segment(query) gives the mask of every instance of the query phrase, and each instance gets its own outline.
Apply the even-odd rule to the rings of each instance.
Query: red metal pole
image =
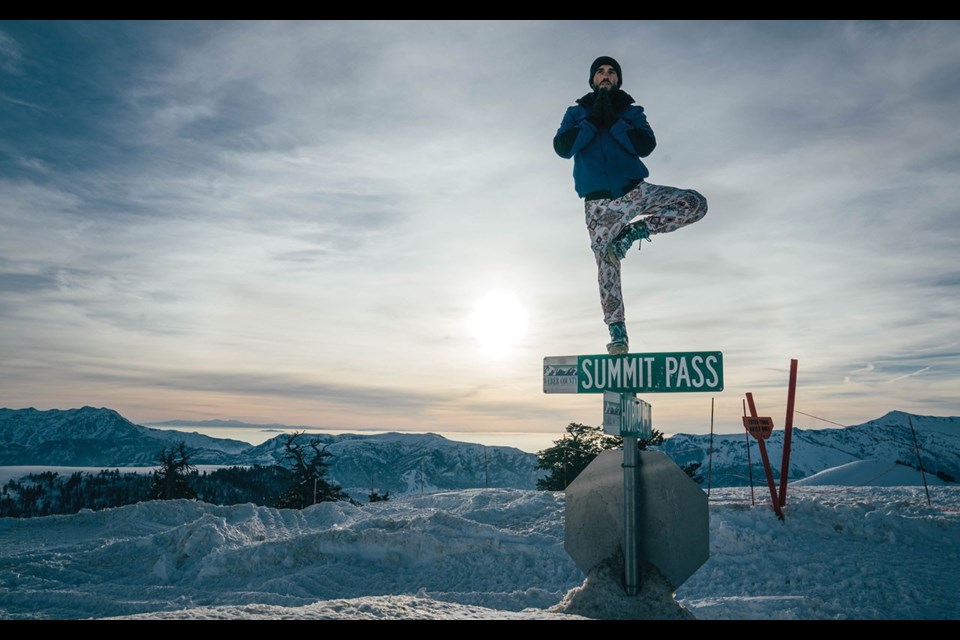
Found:
[[[784,519],[778,499],[777,493],[765,445],[763,439],[757,438],[758,446],[760,451],[765,472],[772,501],[772,506],[780,520]],[[752,394],[747,392],[746,396],[750,411],[751,417],[758,417]]]
[[[752,464],[750,450],[750,437],[749,432],[745,429],[746,448],[748,460],[748,470],[751,493],[751,506],[755,505],[755,494],[752,470]],[[744,416],[747,415],[745,403],[744,402],[743,411]]]
[[[757,412],[752,394],[753,393],[746,393],[746,397],[751,417],[757,417]]]
[[[789,471],[789,462],[791,447],[792,426],[795,400],[797,375],[797,367],[798,361],[795,359],[791,359],[786,416],[784,430],[784,436],[779,494],[779,504],[781,507],[786,505],[786,494]]]
[[[711,489],[712,479],[712,465],[713,443],[714,419],[714,398],[711,398],[711,411],[710,434],[710,441],[708,461],[708,498],[709,498]]]
[[[784,521],[784,517],[779,503],[777,499],[777,495],[764,440],[758,438],[758,443],[766,474],[772,501],[772,505],[779,519]]]

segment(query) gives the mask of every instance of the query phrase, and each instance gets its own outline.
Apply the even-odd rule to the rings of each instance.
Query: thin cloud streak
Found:
[[[911,377],[916,376],[930,370],[930,367],[925,367],[921,369],[892,379],[887,382],[888,384],[902,380]]]

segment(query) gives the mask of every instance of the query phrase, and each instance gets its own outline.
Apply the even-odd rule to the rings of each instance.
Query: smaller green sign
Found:
[[[635,353],[619,355],[593,355],[544,357],[544,393],[603,393],[607,391],[642,393],[700,392],[718,392],[723,390],[723,357],[720,351],[706,352],[652,353]]]
[[[623,393],[607,391],[604,393],[603,414],[603,428],[605,433],[625,437],[633,437],[652,438],[652,408],[650,404],[630,393]]]

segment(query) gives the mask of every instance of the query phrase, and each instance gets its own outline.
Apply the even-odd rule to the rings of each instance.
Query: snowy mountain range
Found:
[[[281,463],[287,435],[281,434],[259,445],[180,431],[155,429],[134,424],[112,409],[84,407],[70,410],[0,409],[0,465],[119,467],[154,466],[159,450],[183,440],[191,452],[191,463],[198,465],[269,465]],[[435,434],[411,434],[387,433],[372,435],[309,435],[320,441],[331,455],[329,478],[350,493],[365,495],[375,488],[378,492],[405,493],[491,487],[533,489],[543,472],[536,469],[536,456],[515,448],[452,441]]]
[[[543,472],[536,469],[536,455],[513,448],[452,441],[435,434],[416,434],[386,433],[371,435],[344,434],[340,435],[309,435],[327,445],[326,449],[330,454],[330,478],[351,494],[363,495],[375,489],[381,493],[388,491],[394,494],[487,487],[533,489]],[[285,451],[286,435],[279,435],[238,455],[238,464],[278,464]]]
[[[259,445],[180,431],[154,429],[134,424],[112,409],[85,407],[70,410],[0,409],[0,466],[28,465],[43,466],[129,467],[155,465],[157,452],[182,440],[189,447],[194,465],[269,465],[281,462],[286,436],[282,434]],[[536,455],[513,448],[452,441],[435,434],[315,435],[330,451],[330,479],[350,492],[362,495],[372,490],[402,494],[487,487],[533,489],[544,471],[536,470]],[[829,470],[860,462],[859,485],[922,485],[917,456],[918,448],[928,483],[939,484],[960,478],[960,418],[921,416],[894,411],[864,424],[837,429],[793,430],[789,475],[791,482],[824,483],[830,477]],[[668,438],[660,448],[682,467],[699,462],[704,487],[733,487],[766,482],[756,441],[743,435],[676,435]],[[775,478],[779,478],[783,441],[783,430],[776,430],[765,443]],[[909,423],[911,419],[916,432],[917,447]]]
[[[112,409],[87,407],[65,410],[10,409],[0,408],[0,466],[17,465],[84,466],[118,467],[155,465],[158,452],[182,440],[193,453],[193,460],[199,464],[232,464],[237,455],[250,448],[249,442],[215,438],[199,434],[146,428],[131,422]]]
[[[897,461],[905,469],[922,467],[930,483],[942,483],[943,478],[960,479],[960,418],[923,416],[892,411],[879,418],[858,425],[834,429],[810,430],[792,429],[789,476],[791,482],[808,478],[823,471],[860,461],[879,462],[877,483],[864,478],[862,483],[888,486],[879,474],[881,467],[893,474]],[[716,487],[748,486],[751,470],[754,484],[763,484],[765,479],[758,442],[749,436],[749,466],[747,437],[745,433],[736,435],[714,435],[712,461],[708,459],[711,436],[679,434],[665,440],[661,449],[681,466],[701,462],[700,472]],[[774,478],[779,480],[782,461],[784,430],[778,429],[772,433],[765,443]],[[898,484],[923,484],[919,471],[903,474],[904,481]],[[910,424],[911,420],[916,434],[916,446]]]

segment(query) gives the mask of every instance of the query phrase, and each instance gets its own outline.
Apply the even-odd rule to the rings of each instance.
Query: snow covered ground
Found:
[[[758,486],[752,506],[750,488],[713,489],[710,496],[711,558],[673,594],[650,575],[640,595],[629,599],[614,581],[599,573],[584,577],[563,549],[564,494],[510,489],[478,489],[407,496],[361,507],[329,502],[300,511],[243,505],[217,506],[190,501],[149,502],[102,511],[28,519],[0,518],[0,619],[168,618],[177,619],[558,619],[635,617],[721,619],[957,619],[960,615],[960,486],[932,486],[930,507],[923,487],[791,486],[783,523],[766,504],[766,489]]]

